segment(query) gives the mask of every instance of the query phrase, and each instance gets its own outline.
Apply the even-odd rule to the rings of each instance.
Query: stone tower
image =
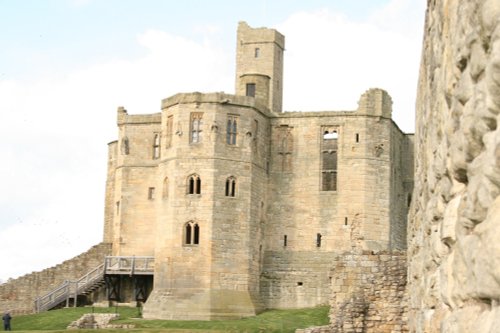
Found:
[[[274,29],[260,28],[251,28],[244,22],[240,22],[238,27],[237,38],[236,81],[236,95],[251,96],[265,105],[273,112],[282,112],[283,78],[283,66],[284,36]]]

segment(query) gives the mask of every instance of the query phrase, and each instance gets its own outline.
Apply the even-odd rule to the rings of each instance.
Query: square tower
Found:
[[[282,112],[283,66],[284,36],[274,29],[260,28],[252,28],[245,22],[240,22],[238,27],[237,38],[236,81],[236,95],[242,95],[254,97],[265,105],[273,112]]]

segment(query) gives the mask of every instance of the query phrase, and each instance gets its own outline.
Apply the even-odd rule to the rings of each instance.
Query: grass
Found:
[[[282,310],[270,310],[253,317],[235,320],[202,321],[150,320],[138,319],[139,313],[137,308],[120,307],[116,308],[69,308],[45,312],[33,315],[16,316],[12,322],[13,329],[17,331],[50,331],[50,333],[67,332],[66,328],[68,324],[85,314],[93,311],[97,313],[119,313],[121,318],[113,323],[135,324],[134,332],[157,333],[186,333],[190,332],[207,333],[213,332],[282,333],[288,333],[295,332],[295,329],[328,324],[328,306],[304,309]],[[103,329],[102,332],[124,332],[119,329]],[[78,330],[78,333],[95,333],[97,330]]]

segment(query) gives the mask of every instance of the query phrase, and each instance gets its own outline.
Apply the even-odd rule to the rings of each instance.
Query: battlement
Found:
[[[253,28],[249,26],[246,22],[240,20],[238,27],[238,34],[242,33],[245,34],[245,40],[238,41],[242,44],[263,43],[274,43],[282,49],[284,50],[285,46],[285,39],[283,35],[276,30],[263,27],[257,28]]]

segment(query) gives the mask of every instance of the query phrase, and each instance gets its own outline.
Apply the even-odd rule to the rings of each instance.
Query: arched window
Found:
[[[187,245],[197,245],[199,244],[200,232],[200,228],[198,224],[192,221],[185,223],[184,230],[184,244]]]
[[[160,135],[159,133],[155,133],[154,135],[153,144],[153,159],[158,159],[160,156]]]
[[[201,194],[201,180],[199,176],[195,174],[188,176],[187,193],[190,194]]]
[[[236,183],[236,178],[232,176],[226,179],[225,191],[225,195],[229,197],[235,197]]]
[[[192,113],[191,116],[191,120],[190,129],[191,133],[190,140],[191,143],[198,143],[202,141],[202,127],[203,123],[202,119],[203,113]]]
[[[228,116],[227,127],[227,131],[226,129],[227,134],[226,139],[227,144],[232,145],[236,145],[237,131],[237,117],[235,116]]]
[[[165,177],[164,181],[163,181],[162,198],[164,198],[164,199],[168,197],[168,189],[169,181],[168,177]]]

